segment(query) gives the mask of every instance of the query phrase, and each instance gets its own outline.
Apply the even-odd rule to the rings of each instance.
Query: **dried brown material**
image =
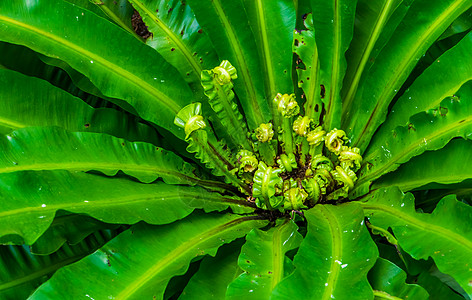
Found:
[[[131,23],[132,21],[133,30],[140,36],[145,39],[150,38],[148,37],[152,36],[152,33],[148,31],[148,28],[143,21],[142,18],[136,10],[135,10],[132,16]]]

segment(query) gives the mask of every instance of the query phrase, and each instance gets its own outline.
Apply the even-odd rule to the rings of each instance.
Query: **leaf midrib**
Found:
[[[22,124],[21,124],[5,117],[0,116],[0,126],[6,127],[14,129],[22,128],[27,126],[28,125]]]
[[[362,206],[364,210],[382,211],[389,214],[393,217],[409,223],[418,228],[422,231],[428,231],[441,236],[445,239],[449,240],[453,243],[458,245],[459,247],[463,247],[467,249],[472,249],[472,241],[464,238],[459,234],[455,232],[434,224],[425,222],[413,217],[406,213],[402,211],[383,204],[374,204],[361,202],[357,202]]]
[[[133,3],[138,6],[141,10],[145,12],[148,17],[154,22],[157,27],[161,28],[165,33],[172,41],[181,51],[185,58],[191,66],[197,77],[200,77],[202,70],[201,66],[198,63],[188,48],[165,23],[160,20],[155,16],[153,12],[149,11],[144,5],[142,1],[134,0]]]
[[[332,239],[332,258],[330,262],[330,272],[326,281],[328,285],[325,289],[321,299],[326,300],[331,299],[331,295],[333,295],[334,288],[338,279],[340,271],[340,267],[336,261],[342,261],[341,257],[342,249],[342,239],[340,229],[340,225],[335,216],[327,207],[322,205],[318,207],[320,207],[320,211],[327,221],[327,225],[330,231]]]
[[[245,88],[249,95],[249,99],[253,110],[254,110],[254,115],[257,124],[265,123],[264,122],[261,111],[255,100],[257,98],[253,83],[251,85],[252,79],[251,75],[249,72],[249,68],[242,52],[241,46],[232,27],[231,26],[221,5],[220,0],[212,0],[213,5],[215,8],[216,13],[219,19],[223,25],[223,29],[227,34],[229,42],[232,44],[232,49],[234,50],[236,58],[240,67],[240,71],[243,75],[242,78]]]
[[[379,36],[386,22],[391,8],[394,1],[392,0],[387,0],[384,5],[381,12],[369,37],[366,47],[363,52],[360,60],[356,68],[354,76],[348,91],[344,100],[343,105],[346,110],[351,108],[352,101],[358,86],[360,79],[370,55]],[[346,115],[346,111],[343,111],[342,116]]]
[[[415,141],[410,143],[409,147],[405,147],[403,151],[398,155],[390,160],[380,168],[373,172],[369,173],[365,176],[360,178],[356,183],[356,186],[360,186],[364,183],[369,181],[374,180],[380,176],[394,164],[412,152],[414,147],[421,144],[421,142],[425,140],[434,141],[435,139],[439,139],[444,135],[455,130],[457,130],[462,127],[466,127],[472,123],[472,116],[468,117],[451,124],[450,126],[446,126],[439,131],[433,131],[430,135],[422,137]],[[367,158],[364,160],[367,161]]]
[[[170,175],[176,177],[183,177],[181,176],[189,177],[180,173],[162,169],[155,166],[150,166],[134,164],[116,163],[88,162],[78,162],[56,163],[50,162],[52,163],[24,164],[26,165],[16,165],[9,167],[4,166],[0,168],[0,174],[21,171],[26,171],[30,170],[34,171],[45,170],[72,170],[76,171],[78,170],[83,171],[98,170],[115,171],[122,170],[126,172],[132,171],[156,173],[156,176],[162,177],[161,174]]]
[[[5,16],[0,16],[0,21],[4,21],[4,23],[9,23],[13,25],[13,27],[22,28],[22,29],[47,38],[55,43],[60,44],[81,56],[84,56],[90,58],[88,60],[92,61],[105,67],[109,72],[114,73],[119,77],[123,78],[134,85],[143,90],[154,98],[160,99],[159,103],[166,107],[173,112],[176,113],[180,110],[180,105],[179,105],[166,95],[159,91],[143,80],[138,77],[115,64],[87,50],[60,37],[27,24],[10,18]]]
[[[131,297],[135,291],[160,273],[164,271],[172,262],[177,261],[186,254],[191,251],[199,245],[214,237],[217,234],[221,234],[235,226],[239,225],[246,221],[254,220],[256,217],[242,217],[223,224],[202,233],[188,240],[158,261],[158,262],[151,266],[135,280],[127,285],[125,289],[116,296],[117,299],[127,299]]]
[[[282,252],[281,233],[282,235],[283,230],[288,223],[283,225],[276,228],[273,235],[272,242],[272,260],[273,272],[271,280],[271,290],[274,290],[277,284],[282,280],[283,276],[283,264],[285,255]]]
[[[202,200],[221,200],[222,204],[234,203],[236,202],[226,201],[222,201],[228,198],[217,195],[212,195],[215,193],[206,193],[204,198],[198,193],[182,192],[180,190],[177,196],[174,191],[170,194],[165,195],[154,192],[145,194],[133,195],[121,197],[105,198],[97,200],[86,200],[79,202],[62,203],[43,206],[29,207],[25,207],[17,209],[0,212],[0,218],[11,217],[15,215],[29,213],[53,214],[60,209],[71,211],[81,207],[89,206],[90,208],[94,208],[111,206],[126,205],[132,203],[134,204],[140,202],[149,202],[157,200],[162,201],[163,197],[167,201],[174,199],[179,199],[187,197],[190,198],[196,198]],[[244,203],[240,204],[244,206]]]
[[[471,178],[472,175],[467,175],[454,173],[454,174],[447,173],[442,176],[437,176],[431,177],[427,176],[419,179],[413,180],[404,177],[405,181],[396,181],[387,185],[388,184],[382,184],[376,185],[376,188],[384,187],[397,186],[403,191],[405,192],[424,185],[433,182],[441,184],[450,184],[460,182],[466,180],[465,178]]]
[[[403,74],[406,68],[420,48],[419,44],[420,45],[424,44],[425,40],[432,35],[431,33],[435,31],[439,27],[446,21],[448,15],[449,15],[462,4],[463,1],[457,1],[456,3],[448,7],[433,23],[423,34],[420,38],[416,39],[416,47],[409,47],[409,49],[413,49],[415,50],[406,54],[400,64],[399,68],[396,68],[393,75],[390,80],[385,86],[388,87],[383,89],[381,95],[379,96],[374,108],[373,107],[372,113],[367,121],[364,126],[354,145],[358,145],[363,138],[370,126],[372,120],[376,119],[375,115],[384,110],[380,109],[384,106],[384,101],[385,103],[387,98],[392,92],[392,88],[399,81],[399,77]]]
[[[334,115],[336,112],[335,106],[336,108],[337,92],[339,88],[337,83],[340,71],[340,66],[339,61],[341,56],[340,54],[342,45],[341,44],[341,22],[342,18],[339,14],[339,5],[338,0],[334,0],[333,4],[334,6],[333,18],[334,28],[333,40],[334,50],[333,56],[331,61],[331,65],[329,95],[328,104],[326,110],[327,112],[325,121],[326,125],[329,130],[333,128]]]
[[[268,41],[266,20],[265,19],[264,9],[262,4],[262,0],[257,0],[256,9],[257,7],[257,19],[259,26],[262,43],[262,55],[265,63],[266,73],[265,71],[268,84],[268,92],[267,96],[270,97],[276,95],[275,86],[275,82],[272,63],[271,54],[271,50]]]

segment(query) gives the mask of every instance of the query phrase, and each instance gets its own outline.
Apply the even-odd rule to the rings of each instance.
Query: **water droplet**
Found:
[[[342,263],[341,268],[344,268],[348,266],[348,264],[343,264]]]
[[[251,293],[254,291],[252,289],[248,291]]]
[[[336,260],[334,261],[340,265],[342,264],[342,262],[338,260]]]
[[[45,208],[46,206],[46,204],[42,204],[41,207]]]
[[[165,81],[166,80],[161,80],[161,83],[164,83]]]
[[[76,20],[79,21],[79,17],[77,16],[76,15]]]
[[[325,286],[328,286],[328,283],[325,283]]]
[[[41,219],[45,218],[45,216],[40,216],[37,218]]]
[[[90,63],[93,64],[94,63],[91,59]]]
[[[401,207],[404,207],[405,203],[403,203],[402,202]]]
[[[88,200],[84,200],[84,203],[88,203],[89,201]]]

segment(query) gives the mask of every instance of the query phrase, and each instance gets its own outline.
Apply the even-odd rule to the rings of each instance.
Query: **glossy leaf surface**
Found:
[[[115,224],[105,223],[91,217],[79,214],[75,214],[64,211],[57,211],[53,221],[49,227],[30,247],[30,249],[33,254],[46,255],[52,254],[65,244],[74,245],[79,243],[92,234],[97,232],[111,229],[114,230],[118,229],[121,225]]]
[[[106,133],[132,141],[157,141],[157,134],[152,128],[136,121],[135,119],[124,113],[111,109],[106,108],[94,109],[79,99],[60,89],[52,86],[43,80],[25,76],[19,73],[7,70],[0,70],[0,96],[3,100],[0,109],[0,132],[8,133],[16,129],[33,126],[58,126],[70,131],[81,131]]]
[[[208,256],[203,259],[196,274],[192,277],[180,296],[180,300],[202,298],[224,299],[228,286],[242,271],[238,265],[238,257],[240,253],[243,240],[241,239],[220,247],[215,257]]]
[[[33,255],[27,246],[0,246],[0,298],[7,300],[26,299],[40,284],[44,282],[57,270],[65,266],[75,262],[86,256],[102,246],[117,234],[112,231],[106,231],[92,235],[75,246],[65,245],[55,252],[49,255]]]
[[[272,291],[284,277],[285,272],[284,268],[285,260],[288,259],[285,255],[287,251],[291,250],[298,247],[303,238],[297,231],[298,228],[293,221],[288,221],[267,231],[257,229],[253,229],[246,237],[246,242],[242,247],[238,262],[239,265],[244,272],[228,286],[228,290],[226,294],[226,299],[269,299]]]
[[[65,298],[69,295],[86,294],[95,299],[113,297],[117,299],[139,299],[155,297],[161,299],[168,281],[174,276],[185,273],[190,262],[194,257],[207,254],[214,255],[219,247],[223,244],[245,235],[251,228],[264,226],[267,222],[249,217],[244,217],[229,215],[194,214],[189,217],[178,222],[158,227],[141,223],[123,233],[93,254],[79,263],[62,269],[54,275],[52,279],[42,286],[32,295],[31,299],[58,298]],[[99,282],[94,278],[100,278]]]
[[[367,230],[364,225],[364,215],[361,207],[354,203],[350,203],[336,206],[328,205],[318,205],[304,213],[308,223],[308,231],[294,259],[295,271],[278,285],[274,291],[271,299],[333,299],[368,299],[373,297],[373,292],[367,280],[367,272],[373,266],[378,255],[378,251]]]
[[[298,86],[303,89],[306,101],[304,106],[305,110],[305,115],[313,119],[318,125],[322,106],[321,96],[322,90],[319,83],[320,70],[318,52],[315,37],[313,23],[313,18],[312,14],[308,14],[304,22],[304,26],[306,29],[294,32],[294,41],[293,50],[303,62],[303,66],[297,66],[298,79]]]
[[[1,2],[0,9],[1,39],[8,42],[21,44],[41,53],[62,59],[75,69],[87,76],[101,91],[105,96],[126,100],[137,110],[140,116],[161,126],[179,135],[179,131],[173,124],[173,118],[180,108],[189,102],[191,97],[190,90],[176,70],[154,51],[114,25],[91,13],[62,1],[57,3],[45,1],[33,2],[16,2]],[[107,32],[106,35],[97,36],[95,32]],[[144,64],[148,68],[141,68]]]
[[[202,70],[212,68],[218,65],[219,61],[210,41],[207,36],[202,30],[195,17],[190,6],[183,3],[179,0],[166,1],[136,0],[132,0],[131,2],[135,9],[139,12],[152,35],[146,42],[150,46],[157,50],[168,62],[172,64],[189,83],[193,84],[193,88],[200,91],[200,97],[202,90],[200,84],[200,75]],[[205,99],[200,100],[196,99],[198,101],[205,101]]]
[[[248,15],[249,23],[254,34],[257,47],[263,68],[266,96],[271,108],[275,126],[281,126],[282,121],[277,112],[277,104],[272,100],[278,93],[285,94],[291,94],[293,91],[293,86],[291,78],[291,71],[288,67],[292,64],[292,56],[293,29],[295,25],[295,15],[294,2],[291,0],[280,0],[274,5],[272,0],[244,0],[244,7]]]
[[[323,125],[325,130],[329,130],[337,128],[341,125],[341,98],[340,94],[343,80],[347,65],[345,55],[352,38],[355,10],[357,1],[333,0],[328,1],[320,0],[312,0],[311,5],[313,16],[313,24],[315,32],[315,38],[317,45],[322,45],[318,49],[321,77],[319,83],[324,86],[325,94],[322,100],[325,105],[326,114]]]
[[[387,112],[388,105],[400,88],[419,59],[433,43],[457,17],[471,7],[472,3],[466,0],[443,0],[431,1],[422,0],[413,2],[403,20],[397,28],[387,44],[376,58],[376,63],[371,68],[368,75],[360,82],[357,94],[353,103],[354,107],[358,107],[353,114],[346,118],[343,127],[352,140],[354,146],[365,149],[374,132],[385,119]],[[428,14],[423,13],[426,6],[428,7]]]
[[[354,190],[354,194],[358,193],[364,194],[370,182],[376,179],[381,175],[393,171],[398,168],[400,164],[404,163],[427,150],[436,150],[442,148],[454,137],[469,137],[472,133],[472,82],[467,82],[457,93],[459,100],[447,98],[443,100],[438,108],[433,109],[417,114],[410,118],[410,123],[406,126],[400,126],[390,133],[388,140],[386,137],[371,146],[363,156],[364,161],[360,173],[359,179],[356,184],[358,187]]]
[[[60,170],[83,171],[97,170],[109,175],[114,175],[120,170],[144,182],[148,183],[160,178],[170,184],[179,184],[187,183],[194,184],[200,180],[193,173],[194,167],[173,153],[146,143],[137,142],[133,143],[104,134],[83,132],[71,133],[56,127],[31,127],[17,130],[6,136],[0,137],[0,148],[2,152],[0,159],[0,173],[7,173],[28,170]]]
[[[256,128],[262,123],[266,123],[270,118],[270,112],[267,100],[264,91],[264,74],[259,60],[258,53],[254,51],[257,47],[252,30],[249,26],[248,19],[243,5],[242,0],[229,1],[215,0],[189,0],[187,2],[194,12],[199,23],[210,38],[220,58],[229,60],[235,66],[239,73],[239,78],[235,83],[235,91],[238,96],[244,110],[248,126],[252,130]]]
[[[396,102],[388,116],[387,120],[381,126],[375,136],[374,144],[370,144],[374,148],[376,147],[375,140],[381,139],[384,136],[390,136],[390,132],[397,126],[404,126],[408,124],[410,117],[418,113],[432,109],[436,109],[441,106],[441,102],[446,98],[453,97],[466,82],[472,79],[472,58],[468,51],[472,48],[472,33],[469,33],[452,48],[436,59],[415,81]],[[466,101],[472,101],[469,99],[463,99]]]
[[[239,210],[239,199],[212,193],[198,187],[192,187],[168,185],[163,183],[143,184],[120,178],[109,178],[91,174],[79,173],[71,173],[64,171],[44,171],[40,172],[18,172],[0,175],[0,182],[2,186],[1,198],[4,203],[1,209],[0,218],[3,225],[0,230],[1,242],[12,240],[17,243],[22,240],[28,244],[32,244],[50,225],[57,210],[66,210],[71,212],[87,214],[104,222],[132,224],[142,220],[152,224],[166,224],[182,218],[188,215],[196,208],[203,208],[207,211],[224,210],[231,204],[238,213],[245,212],[250,212],[254,209],[246,209],[243,202]]]
[[[457,201],[453,195],[444,197],[431,214],[416,213],[414,207],[414,200],[411,194],[404,195],[396,188],[380,189],[365,197],[362,205],[367,216],[373,225],[387,229],[391,227],[396,238],[403,249],[416,259],[425,259],[432,257],[440,271],[452,276],[468,294],[472,295],[472,288],[470,284],[472,259],[472,207],[466,204]]]
[[[472,169],[463,166],[472,165],[472,141],[460,139],[453,139],[444,148],[434,151],[428,151],[404,164],[394,172],[385,175],[375,182],[372,187],[374,189],[393,186],[397,186],[403,191],[407,191],[427,185],[430,189],[434,183],[447,184],[459,183],[468,178],[472,178]]]
[[[400,299],[414,299],[423,300],[429,299],[429,296],[425,289],[418,285],[410,284],[406,284],[407,273],[391,262],[382,258],[378,258],[377,262],[369,272],[368,277],[373,289],[379,292],[382,292]]]

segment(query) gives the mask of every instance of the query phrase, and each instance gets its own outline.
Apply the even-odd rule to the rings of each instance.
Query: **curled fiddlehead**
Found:
[[[304,117],[300,116],[294,121],[293,126],[293,131],[299,135],[300,136],[306,136],[310,128],[310,124],[312,120],[305,116]]]
[[[231,64],[228,60],[223,60],[220,65],[220,66],[215,67],[212,71],[213,71],[216,82],[220,84],[220,85],[224,85],[231,82],[232,80],[237,79],[237,74],[236,70]]]
[[[226,182],[231,183],[239,188],[248,194],[250,191],[249,187],[240,179],[235,175],[236,168],[232,165],[229,153],[224,149],[224,145],[216,141],[216,138],[205,130],[206,125],[201,114],[201,103],[192,103],[181,109],[177,114],[174,120],[174,124],[184,129],[186,134],[186,140],[189,144],[186,150],[190,153],[195,153],[195,157],[201,161],[207,168],[211,169],[213,174],[216,176],[224,176]]]
[[[295,156],[293,153],[289,153],[288,155],[284,154],[281,154],[279,159],[277,161],[281,170],[284,172],[290,172],[294,169],[297,168],[297,164]]]
[[[201,103],[193,103],[186,106],[180,110],[174,120],[174,124],[184,129],[186,135],[185,139],[188,139],[191,133],[199,129],[205,128],[206,124],[201,114]]]
[[[326,136],[326,130],[325,132],[322,128],[322,126],[317,126],[314,130],[310,131],[307,135],[307,139],[308,143],[312,146],[317,146],[321,144],[325,140]]]
[[[271,167],[266,165],[264,162],[260,161],[257,169],[254,176],[253,191],[253,196],[257,198],[256,201],[256,205],[261,208],[266,209],[274,209],[280,206],[283,200],[283,197],[275,197],[276,189],[282,188],[283,182],[282,178],[279,177],[279,174],[283,171],[280,169],[275,169]]]
[[[304,203],[308,195],[304,190],[299,187],[296,181],[290,178],[290,180],[284,182],[284,193],[283,210],[299,210],[303,208],[308,208]]]
[[[247,128],[242,115],[239,111],[237,104],[233,101],[234,97],[233,86],[232,80],[237,78],[236,70],[229,61],[224,60],[220,65],[210,70],[203,70],[201,73],[201,83],[204,89],[204,93],[208,97],[211,108],[215,111],[216,115],[226,130],[226,138],[233,140],[236,145],[240,145],[247,150],[252,150],[251,146],[247,138]]]
[[[326,136],[325,141],[325,145],[328,149],[330,151],[337,154],[340,152],[344,143],[347,139],[345,132],[343,130],[339,130],[335,128],[335,129],[331,130]]]
[[[256,157],[251,151],[245,150],[240,150],[237,155],[237,160],[239,164],[239,170],[242,172],[253,172],[258,166],[258,161]]]
[[[293,94],[289,94],[291,95],[285,94],[283,95],[279,93],[275,96],[274,101],[277,105],[277,109],[278,111],[283,117],[288,118],[292,117],[298,114],[300,110],[299,106],[296,100],[295,99],[295,95]]]
[[[274,135],[274,132],[272,128],[272,124],[270,123],[266,123],[268,124],[261,124],[255,131],[255,135],[258,141],[263,143],[270,142],[272,139]]]
[[[362,157],[360,154],[360,149],[355,147],[350,148],[352,147],[343,146],[340,153],[338,158],[341,163],[341,167],[344,168],[349,168],[353,170],[353,171],[357,171],[360,167],[362,162]]]

